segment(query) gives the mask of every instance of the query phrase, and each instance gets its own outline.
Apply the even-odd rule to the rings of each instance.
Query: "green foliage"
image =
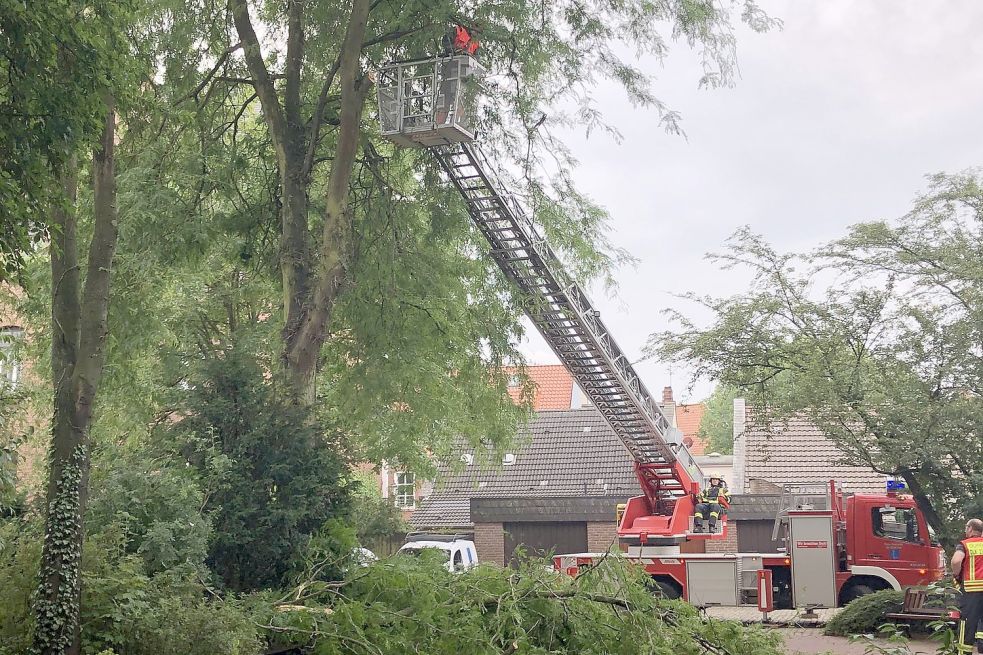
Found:
[[[308,595],[303,603],[280,608],[267,619],[272,635],[287,629],[295,630],[294,643],[310,644],[318,655],[377,653],[498,654],[502,652],[641,655],[655,653],[697,654],[708,650],[733,654],[778,655],[779,637],[761,630],[702,618],[694,608],[683,603],[658,599],[649,592],[638,569],[615,558],[577,580],[546,570],[546,561],[530,561],[518,571],[483,565],[463,574],[450,574],[433,558],[394,557],[354,572],[336,592],[325,588],[319,596]]]
[[[402,511],[389,499],[383,498],[378,486],[378,478],[370,474],[355,475],[357,484],[352,503],[350,522],[356,529],[359,543],[380,555],[385,554],[393,538],[406,533],[409,527],[403,517]]]
[[[0,520],[0,587],[3,591],[0,595],[0,655],[21,655],[29,650],[34,622],[34,617],[31,608],[31,597],[35,587],[41,551],[39,526],[22,519]]]
[[[850,603],[841,611],[830,620],[825,629],[825,634],[843,636],[867,633],[875,633],[881,625],[887,622],[886,614],[900,612],[904,601],[904,592],[892,589],[886,589],[860,597]]]
[[[808,255],[781,254],[746,229],[734,236],[727,252],[715,257],[725,267],[748,267],[756,277],[748,292],[733,297],[698,299],[717,314],[713,324],[700,328],[679,314],[680,330],[653,336],[651,350],[671,360],[692,362],[696,373],[738,388],[753,407],[756,419],[766,426],[794,416],[809,419],[842,449],[845,461],[903,478],[934,529],[942,536],[957,537],[966,516],[977,515],[983,488],[983,365],[974,348],[983,338],[983,258],[977,245],[983,237],[983,172],[973,170],[963,174],[931,176],[929,191],[916,200],[913,210],[893,224],[878,222],[855,225],[847,236]]]
[[[120,655],[255,655],[263,652],[262,643],[250,615],[243,610],[239,602],[231,600],[209,602],[200,597],[191,599],[174,596],[165,585],[155,590],[155,602],[146,611],[136,615],[127,627],[126,647],[120,651]]]
[[[134,450],[120,455],[115,448],[104,448],[95,454],[90,494],[86,516],[86,530],[88,534],[115,533],[120,535],[122,552],[142,558],[144,570],[150,575],[184,565],[203,568],[211,533],[210,521],[202,512],[204,500],[195,471],[181,464],[181,460],[148,449]]]
[[[84,548],[82,563],[83,594],[81,619],[83,653],[91,654],[109,651],[122,655],[248,655],[261,652],[261,642],[250,614],[234,597],[220,601],[210,597],[193,567],[179,567],[153,576],[146,574],[143,558],[126,553],[126,536],[114,528],[89,537]],[[40,520],[35,517],[0,524],[0,585],[4,591],[0,596],[0,655],[22,655],[29,652],[34,619],[30,604],[40,557]]]
[[[711,395],[705,403],[705,409],[698,432],[699,436],[707,441],[706,453],[732,454],[734,437],[733,432],[733,401],[738,395],[735,388],[724,385],[717,385]]]
[[[302,564],[301,558],[310,541],[330,519],[344,517],[349,513],[350,496],[347,466],[336,437],[325,433],[308,410],[292,403],[288,394],[279,393],[276,385],[266,379],[264,370],[250,355],[232,349],[223,356],[204,363],[188,394],[188,415],[165,432],[199,473],[205,493],[204,511],[214,527],[207,563],[229,588],[241,591],[286,585]]]
[[[53,203],[64,202],[57,174],[64,164],[91,144],[100,131],[105,113],[104,94],[114,93],[125,76],[121,68],[128,50],[122,34],[130,19],[132,3],[113,0],[50,0],[41,3],[3,2],[0,7],[0,145],[0,281],[18,274],[27,256],[47,237],[47,213]]]

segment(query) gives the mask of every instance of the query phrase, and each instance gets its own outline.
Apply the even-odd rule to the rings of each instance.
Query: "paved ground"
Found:
[[[828,653],[839,655],[865,655],[867,645],[863,643],[851,643],[846,637],[833,637],[823,635],[821,629],[809,628],[778,628],[785,640],[788,655],[818,655]],[[920,641],[911,642],[909,646],[912,655],[934,655],[936,651],[936,644],[932,641]],[[887,642],[877,642],[884,646]]]
[[[837,608],[816,610],[816,618],[806,617],[798,610],[776,610],[768,614],[768,624],[788,626],[808,626],[815,627],[824,625],[840,610]],[[705,609],[707,616],[719,619],[740,621],[747,624],[762,622],[762,614],[753,606],[732,607],[712,606]]]
[[[823,635],[822,628],[840,609],[817,609],[817,618],[806,618],[794,610],[776,610],[769,614],[768,622],[762,625],[770,627],[781,633],[785,641],[787,655],[865,655],[867,643],[861,642],[851,643],[848,638]],[[715,606],[706,608],[706,614],[714,618],[740,621],[746,624],[762,624],[762,614],[754,607],[727,607]],[[909,645],[912,655],[934,655],[936,651],[936,643],[929,640],[914,641]],[[877,640],[878,645],[887,646],[887,642]]]

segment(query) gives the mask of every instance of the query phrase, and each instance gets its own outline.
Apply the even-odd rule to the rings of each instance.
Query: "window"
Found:
[[[454,570],[459,571],[464,569],[462,551],[458,550],[454,552],[453,561],[453,566]]]
[[[396,507],[407,509],[411,509],[415,508],[415,473],[396,473],[395,493],[394,494]]]
[[[888,506],[872,508],[872,527],[874,535],[882,538],[917,543],[921,543],[919,532],[917,515],[915,510],[911,508],[905,509],[898,509]]]
[[[17,351],[19,342],[23,333],[22,329],[15,327],[0,328],[0,384],[14,386],[18,383],[21,371],[21,367]]]

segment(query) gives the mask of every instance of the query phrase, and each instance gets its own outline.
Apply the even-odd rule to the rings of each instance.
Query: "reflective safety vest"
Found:
[[[459,25],[455,26],[453,43],[454,51],[470,55],[473,55],[479,46],[478,42],[470,33],[467,29]]]
[[[959,578],[966,592],[983,592],[983,537],[972,537],[961,541],[965,554],[959,574]]]
[[[717,487],[711,486],[704,489],[698,498],[698,502],[709,503],[717,503],[725,507],[729,507],[729,500],[727,491],[725,487],[721,486]]]

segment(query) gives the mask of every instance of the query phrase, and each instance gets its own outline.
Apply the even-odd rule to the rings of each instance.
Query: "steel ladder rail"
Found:
[[[526,313],[544,336],[548,343],[625,445],[636,462],[655,472],[655,480],[650,499],[676,497],[689,491],[673,465],[678,458],[696,480],[702,484],[700,471],[684,444],[670,444],[668,436],[673,426],[644,386],[628,359],[617,345],[583,291],[566,271],[559,259],[497,176],[479,148],[472,142],[430,147],[432,152],[466,202],[472,220],[491,245],[491,256],[506,275],[528,298]]]

